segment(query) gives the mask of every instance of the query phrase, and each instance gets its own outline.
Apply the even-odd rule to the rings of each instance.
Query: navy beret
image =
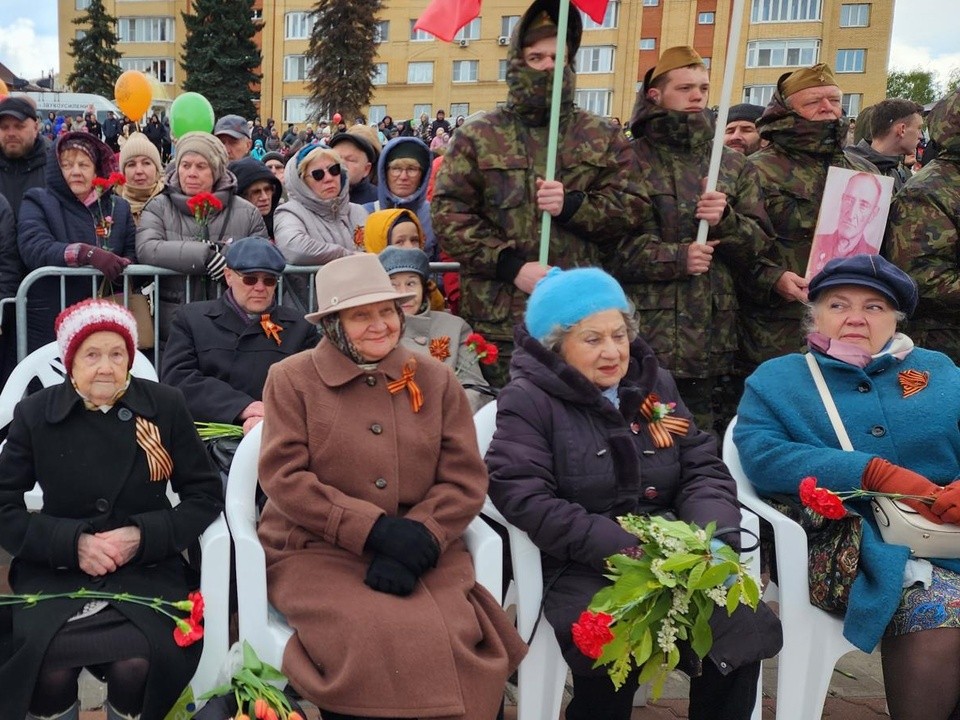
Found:
[[[248,237],[232,242],[225,251],[226,266],[232,270],[242,273],[258,271],[279,275],[284,271],[286,261],[280,250],[266,238],[258,237]]]
[[[916,308],[918,300],[918,286],[908,274],[879,255],[867,254],[860,254],[852,256],[832,259],[811,281],[808,288],[808,299],[812,301],[825,289],[843,285],[852,285],[869,287],[881,293],[889,299],[897,309],[910,316]]]

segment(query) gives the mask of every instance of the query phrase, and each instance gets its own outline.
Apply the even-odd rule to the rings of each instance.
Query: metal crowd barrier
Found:
[[[104,277],[96,270],[89,267],[66,267],[48,266],[31,271],[20,284],[16,296],[0,301],[0,318],[6,310],[6,305],[15,304],[17,360],[22,361],[28,353],[28,294],[34,283],[44,278],[55,277],[59,279],[60,293],[60,310],[64,309],[66,300],[66,277],[90,277],[91,297],[97,297]],[[122,291],[113,291],[117,295],[122,293],[124,305],[128,307],[131,294],[138,292],[131,289],[131,281],[135,278],[152,278],[152,289],[147,295],[154,315],[154,350],[160,349],[160,324],[155,321],[159,298],[159,278],[167,276],[186,278],[194,277],[152,265],[135,264],[127,267],[122,276]],[[295,275],[314,275],[321,266],[301,266],[287,265],[278,285],[277,296],[278,303],[283,303],[284,287],[284,277]],[[431,263],[431,269],[434,273],[459,271],[459,262]],[[308,307],[311,311],[317,309],[315,282],[308,282]],[[191,282],[185,282],[185,302],[192,302]],[[218,297],[225,287],[222,283],[218,283]],[[159,357],[155,357],[155,365],[159,368]]]

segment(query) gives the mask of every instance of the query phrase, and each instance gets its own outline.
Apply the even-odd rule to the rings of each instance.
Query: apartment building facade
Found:
[[[446,43],[412,27],[428,0],[385,0],[377,24],[378,51],[369,119],[375,121],[389,114],[397,121],[445,110],[450,118],[496,107],[506,96],[505,72],[509,36],[528,3],[511,0],[485,0],[479,17],[462,29],[453,43]],[[746,0],[734,81],[734,102],[767,103],[782,72],[823,61],[835,69],[844,94],[844,106],[850,116],[885,97],[894,1],[850,2],[843,0]],[[709,64],[717,101],[725,60],[733,0],[612,0],[601,24],[584,17],[583,43],[577,58],[577,104],[602,115],[629,119],[640,80],[665,47],[692,44]],[[261,83],[258,95],[261,117],[303,124],[313,115],[305,79],[309,68],[305,54],[310,41],[312,0],[256,0],[253,13],[259,27],[255,40],[262,49]],[[191,0],[103,0],[108,13],[117,17],[123,68],[151,73],[171,99],[180,92],[184,74],[179,65],[185,30],[180,13],[190,11]],[[90,0],[59,0],[61,78],[71,73],[73,62],[67,53],[68,43],[78,28],[70,22],[84,11]]]

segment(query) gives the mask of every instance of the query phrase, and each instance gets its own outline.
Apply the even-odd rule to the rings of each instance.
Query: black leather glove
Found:
[[[226,261],[225,257],[215,246],[211,245],[213,253],[206,265],[207,273],[211,279],[218,282],[223,279],[226,266]]]
[[[108,282],[112,283],[132,261],[130,259],[119,256],[109,251],[93,246],[87,248],[81,248],[77,259],[79,264],[91,266],[100,271],[105,277]]]
[[[411,594],[416,586],[417,576],[402,563],[385,555],[377,554],[369,566],[365,579],[365,583],[374,590],[399,596],[407,596]]]
[[[431,567],[435,567],[440,553],[439,543],[421,522],[404,518],[383,515],[376,521],[365,543],[365,549],[384,555],[401,563],[418,577]]]

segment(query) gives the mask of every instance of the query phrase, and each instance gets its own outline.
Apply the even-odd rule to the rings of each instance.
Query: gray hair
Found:
[[[821,307],[827,293],[823,291],[816,301],[805,303],[806,310],[801,320],[801,331],[804,336],[817,330],[816,316],[818,311]],[[895,310],[896,322],[897,329],[907,318],[907,314],[899,310]]]
[[[541,341],[542,345],[553,352],[559,353],[561,345],[565,337],[571,330],[572,326],[567,326],[555,325]],[[634,314],[631,308],[631,312],[621,312],[627,331],[628,338],[631,342],[639,336],[639,328]]]

